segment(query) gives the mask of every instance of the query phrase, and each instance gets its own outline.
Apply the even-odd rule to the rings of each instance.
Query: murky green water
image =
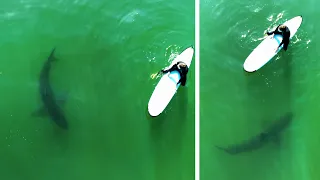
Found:
[[[318,129],[319,125],[317,111],[319,97],[318,92],[320,87],[317,82],[319,81],[318,70],[320,65],[318,48],[319,34],[317,30],[319,26],[318,19],[319,12],[316,8],[320,2],[309,0],[304,2],[283,0],[279,1],[210,1],[206,0],[201,2],[201,121],[201,179],[206,180],[212,179],[237,180],[243,179],[248,180],[267,180],[271,179],[286,180],[300,180],[319,179],[320,175],[317,171],[319,153],[315,150],[320,146]],[[272,27],[301,14],[304,19],[301,27],[291,42],[287,52],[282,51],[268,64],[256,73],[248,75],[243,71],[242,65],[249,54],[260,42],[258,39],[263,37],[263,33],[268,27]],[[294,116],[292,123],[283,133],[278,143],[270,143],[258,150],[236,155],[231,155],[216,149],[214,145],[226,146],[239,143],[257,134],[274,122],[286,112],[292,112]]]
[[[194,179],[194,85],[194,66],[189,70],[187,86],[180,89],[164,113],[157,118],[150,118],[147,112],[147,103],[159,78],[153,79],[153,74],[171,63],[174,56],[190,45],[194,45],[195,30],[194,17],[194,1],[158,1],[154,0],[109,2],[103,1],[34,1],[0,1],[0,92],[2,96],[0,118],[0,172],[3,179],[17,180],[86,179],[143,180],[188,180]],[[277,1],[213,1],[203,0],[200,7],[201,51],[200,83],[201,121],[201,179],[246,180],[267,180],[271,179],[286,180],[302,180],[319,179],[317,146],[319,148],[318,121],[319,80],[318,71],[320,67],[318,47],[319,38],[318,1],[312,0],[303,2],[283,0]],[[259,44],[265,30],[297,15],[302,15],[304,19],[287,52],[281,52],[269,63],[256,73],[248,75],[242,69],[243,62],[253,49]],[[51,83],[55,93],[68,98],[62,106],[70,127],[67,131],[60,129],[47,117],[34,117],[30,115],[42,105],[38,88],[39,74],[43,64],[55,46],[57,61],[52,64]],[[283,131],[277,143],[272,142],[255,151],[234,155],[217,150],[213,145],[226,146],[239,143],[259,133],[286,112],[292,112],[294,117],[289,127]]]
[[[173,180],[181,179],[186,180],[194,179],[194,68],[191,67],[186,88],[180,89],[164,113],[159,118],[151,119],[147,112],[147,103],[155,86],[159,79],[152,79],[150,76],[169,64],[174,56],[190,45],[194,45],[194,1],[186,1],[182,4],[178,1],[154,1],[150,0],[140,1],[56,1],[50,0],[40,1],[34,0],[22,1],[0,1],[0,92],[1,96],[0,129],[0,173],[2,179],[19,180],[83,179],[144,180],[160,179]],[[62,107],[69,124],[69,129],[65,131],[59,128],[47,117],[32,117],[31,114],[42,105],[38,89],[39,74],[43,64],[55,46],[57,61],[52,64],[51,75],[51,84],[57,94],[67,95],[68,99]]]

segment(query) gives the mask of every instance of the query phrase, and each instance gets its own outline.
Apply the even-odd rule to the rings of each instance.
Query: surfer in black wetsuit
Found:
[[[183,62],[180,61],[170,67],[164,68],[166,69],[161,70],[162,73],[173,72],[171,71],[177,70],[179,73],[181,77],[177,84],[181,83],[182,86],[185,86],[186,82],[186,76],[188,72],[188,66]]]
[[[268,32],[267,31],[267,35],[272,35],[273,33],[273,36],[276,34],[282,35],[283,38],[282,41],[277,48],[276,50],[277,52],[279,48],[283,43],[283,49],[286,51],[290,41],[290,31],[288,27],[284,25],[280,25],[274,30],[276,31]]]

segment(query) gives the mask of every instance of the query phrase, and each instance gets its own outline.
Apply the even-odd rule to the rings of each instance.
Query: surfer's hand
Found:
[[[168,72],[164,69],[163,69],[161,70],[160,70],[158,74],[160,74],[162,75]]]

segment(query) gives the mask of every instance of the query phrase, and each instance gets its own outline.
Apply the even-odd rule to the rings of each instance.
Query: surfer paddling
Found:
[[[280,25],[273,31],[265,33],[268,35],[272,35],[272,39],[276,33],[277,34],[278,34],[282,36],[283,37],[282,41],[276,49],[277,52],[279,48],[283,43],[283,49],[286,51],[290,41],[290,32],[289,28],[285,25],[281,24],[283,25]]]
[[[179,73],[181,77],[179,81],[178,80],[177,84],[181,83],[182,86],[185,86],[187,77],[186,79],[186,77],[188,72],[188,67],[184,62],[180,61],[170,67],[168,67],[166,68],[161,70],[160,72],[164,73],[171,72],[177,70]]]

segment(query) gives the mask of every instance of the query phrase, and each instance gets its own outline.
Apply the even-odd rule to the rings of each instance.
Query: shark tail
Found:
[[[54,55],[54,53],[56,49],[55,46],[52,50],[50,55],[48,59],[51,61],[56,61],[57,60]]]
[[[223,151],[228,151],[226,149],[215,145],[216,148]]]
[[[225,152],[229,154],[236,154],[236,152],[233,152],[229,149],[221,147],[215,145],[216,148]]]

